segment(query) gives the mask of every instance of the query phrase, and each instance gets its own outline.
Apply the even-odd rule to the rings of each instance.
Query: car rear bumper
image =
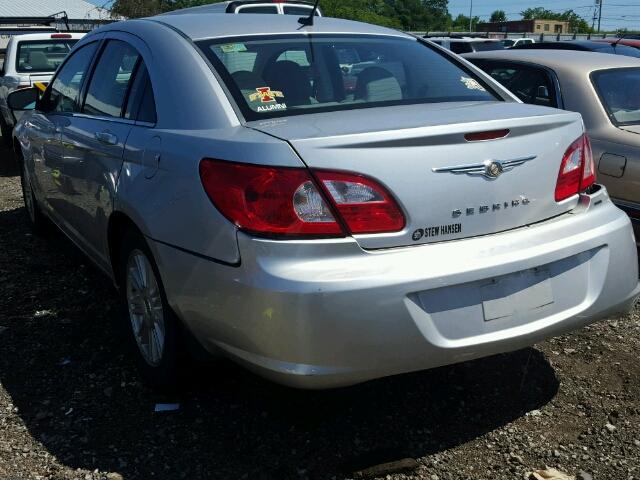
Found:
[[[328,388],[357,383],[379,377],[434,367],[521,348],[590,323],[605,316],[629,310],[639,292],[637,254],[629,218],[610,202],[604,188],[591,196],[584,196],[574,213],[504,233],[427,245],[364,252],[352,238],[308,241],[273,241],[237,235],[243,262],[238,266],[221,265],[158,243],[153,244],[170,305],[209,351],[221,351],[276,382],[304,388]]]

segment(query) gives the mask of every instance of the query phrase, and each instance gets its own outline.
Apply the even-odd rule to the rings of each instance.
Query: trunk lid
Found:
[[[406,225],[402,232],[354,236],[364,249],[385,248],[450,240],[494,233],[524,226],[559,215],[575,207],[577,198],[558,203],[553,199],[561,160],[568,146],[583,133],[580,114],[542,107],[506,102],[454,103],[375,108],[295,116],[259,122],[249,122],[247,126],[287,141],[310,168],[349,171],[367,175],[386,187],[395,198],[406,216]],[[466,133],[508,129],[509,135],[501,139],[471,142],[464,139]],[[501,161],[503,172],[495,178],[484,177],[485,161]],[[475,172],[459,171],[450,167],[474,165]]]

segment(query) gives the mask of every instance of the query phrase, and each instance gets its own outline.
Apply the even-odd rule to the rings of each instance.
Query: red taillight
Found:
[[[50,35],[50,38],[54,39],[55,38],[72,38],[72,34],[56,33]]]
[[[355,234],[378,233],[399,231],[403,229],[405,224],[405,219],[396,202],[386,190],[376,182],[366,177],[357,174],[325,171],[316,171],[315,174],[322,184],[335,207],[351,233]]]
[[[200,162],[200,175],[205,190],[211,200],[221,213],[240,228],[251,233],[270,236],[289,237],[328,236],[335,237],[344,236],[345,232],[338,221],[342,222],[351,233],[378,233],[402,230],[404,226],[404,217],[394,201],[385,189],[372,180],[359,175],[325,171],[315,172],[322,187],[318,185],[307,169],[262,166],[207,159]]]
[[[221,213],[240,228],[253,233],[277,236],[341,236],[343,233],[307,170],[295,168],[269,167],[205,159],[200,162],[200,174],[203,185],[210,199]]]
[[[595,183],[595,169],[590,142],[586,134],[584,134],[572,143],[564,154],[559,171],[555,192],[555,201],[561,201],[579,193],[585,190],[590,186]]]

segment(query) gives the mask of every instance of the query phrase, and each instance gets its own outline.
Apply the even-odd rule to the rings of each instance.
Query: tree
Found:
[[[505,11],[503,10],[496,10],[491,14],[490,18],[490,22],[504,22],[507,20]]]
[[[162,13],[163,9],[162,0],[115,0],[111,7],[111,16],[118,17],[134,18],[150,16]]]
[[[470,21],[469,17],[463,14],[459,14],[456,18],[451,21],[450,28],[451,31],[456,31],[467,32],[469,31]],[[480,18],[475,15],[472,19],[472,26],[476,25],[481,23]]]
[[[412,31],[443,30],[449,27],[451,20],[448,11],[448,0],[321,0],[320,8],[325,16],[342,18],[366,22],[389,27]],[[115,0],[112,9],[112,15],[133,18],[144,16],[149,16],[172,10],[210,3],[214,3],[220,0]]]
[[[403,28],[402,23],[395,16],[392,7],[383,0],[323,0],[320,5],[323,15],[327,16],[347,19],[361,21],[394,28]]]

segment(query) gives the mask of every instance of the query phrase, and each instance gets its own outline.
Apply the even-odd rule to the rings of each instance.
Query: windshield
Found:
[[[596,72],[593,76],[593,82],[600,97],[602,103],[609,115],[613,123],[617,125],[631,125],[640,124],[640,68],[625,68]]]
[[[48,72],[54,72],[63,61],[70,51],[73,46],[78,40],[73,39],[57,40],[46,40],[20,41],[17,46],[16,71],[25,73]]]
[[[499,100],[480,79],[464,67],[459,66],[442,53],[413,39],[362,35],[289,35],[257,38],[253,37],[198,42],[199,46],[214,64],[247,120],[252,120],[300,114],[391,105],[463,101],[494,101]]]

